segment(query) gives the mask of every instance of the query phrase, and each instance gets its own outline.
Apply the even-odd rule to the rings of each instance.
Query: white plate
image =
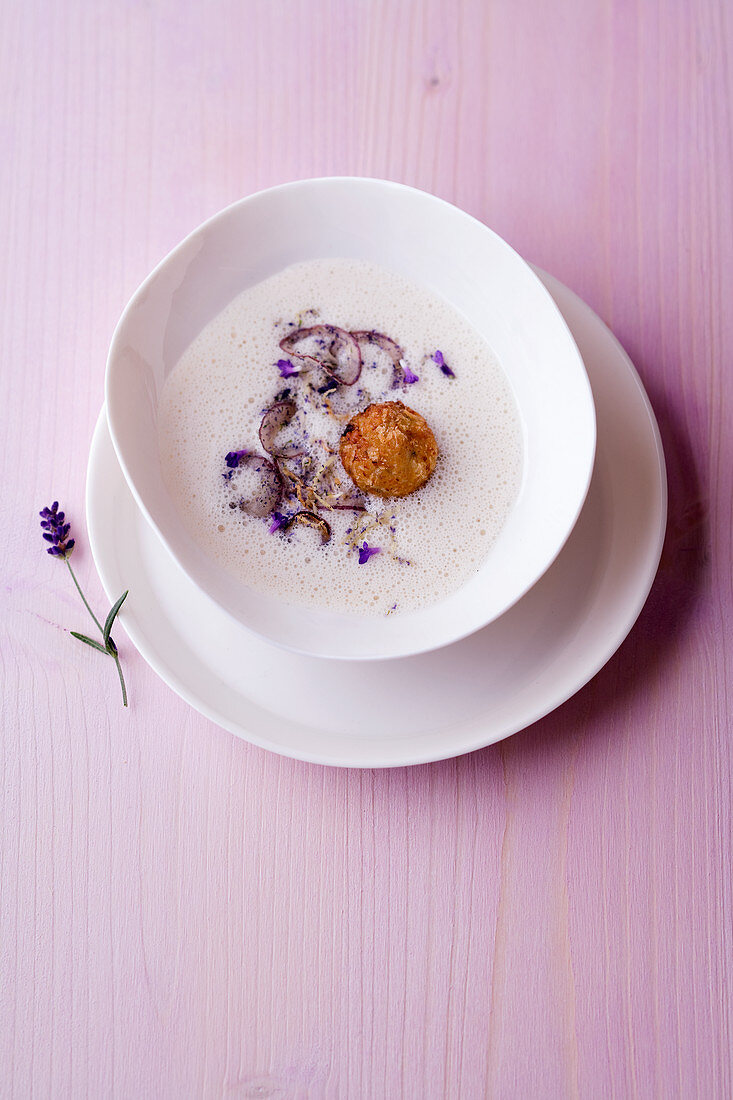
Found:
[[[216,723],[253,743],[294,758],[339,766],[382,767],[415,764],[462,754],[499,740],[541,718],[582,687],[611,657],[631,629],[647,597],[660,557],[666,519],[666,481],[661,443],[653,412],[635,369],[614,337],[591,309],[553,277],[539,273],[564,314],[584,358],[596,401],[598,431],[596,463],[588,497],[576,526],[557,560],[531,591],[501,618],[464,640],[429,654],[389,661],[337,662],[291,654],[260,640],[226,614],[188,579],[138,510],[116,460],[104,413],[100,415],[90,454],[87,491],[89,534],[96,565],[110,600],[129,587],[130,595],[120,618],[126,631],[147,662],[179,695]]]

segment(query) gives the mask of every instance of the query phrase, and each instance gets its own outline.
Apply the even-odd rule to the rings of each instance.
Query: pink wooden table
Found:
[[[724,0],[248,0],[228,3],[5,0],[0,18],[3,297],[0,316],[2,451],[2,865],[0,964],[0,1096],[5,1097],[728,1097],[732,1096],[733,918],[730,691],[733,287],[732,7]],[[612,327],[637,363],[660,419],[670,475],[671,517],[662,568],[643,616],[619,653],[583,691],[549,718],[496,747],[454,761],[387,773],[330,770],[278,758],[243,743],[199,717],[165,687],[119,633],[133,704],[123,713],[111,665],[67,636],[84,618],[64,569],[42,553],[36,511],[60,496],[82,537],[75,561],[97,604],[103,600],[86,545],[83,508],[86,455],[101,400],[107,341],[125,301],[155,262],[205,217],[245,193],[288,179],[323,174],[370,174],[409,182],[460,204],[582,295]]]

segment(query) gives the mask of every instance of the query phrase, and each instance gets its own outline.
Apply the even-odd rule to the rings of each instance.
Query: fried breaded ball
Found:
[[[433,434],[424,417],[399,401],[371,405],[351,419],[343,432],[340,443],[340,458],[347,473],[361,491],[385,497],[405,497],[423,486],[434,471],[439,451]]]

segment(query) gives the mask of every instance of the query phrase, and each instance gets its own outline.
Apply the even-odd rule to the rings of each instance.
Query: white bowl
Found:
[[[110,431],[123,472],[142,511],[174,557],[199,588],[252,631],[274,643],[313,656],[358,659],[399,657],[427,651],[460,639],[498,617],[527,592],[554,560],[576,522],[588,489],[595,453],[595,411],[585,367],[570,333],[550,295],[526,263],[496,234],[462,211],[426,193],[386,181],[355,178],[327,178],[292,183],[266,190],[235,203],[199,227],[163,260],[129,301],[114,334],[107,363],[106,398]],[[505,525],[477,573],[445,600],[417,611],[386,617],[339,614],[291,606],[236,581],[203,552],[187,531],[163,483],[158,450],[158,398],[166,378],[192,340],[237,294],[290,264],[320,257],[362,258],[393,269],[443,297],[462,313],[493,349],[512,387],[523,427],[524,469],[520,494]]]

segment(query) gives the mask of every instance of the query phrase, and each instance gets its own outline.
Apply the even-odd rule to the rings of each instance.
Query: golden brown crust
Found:
[[[439,453],[436,441],[430,427],[421,415],[398,401],[370,405],[351,419],[347,425],[340,441],[340,456],[346,472],[362,491],[385,497],[404,497],[422,487],[434,471]]]

